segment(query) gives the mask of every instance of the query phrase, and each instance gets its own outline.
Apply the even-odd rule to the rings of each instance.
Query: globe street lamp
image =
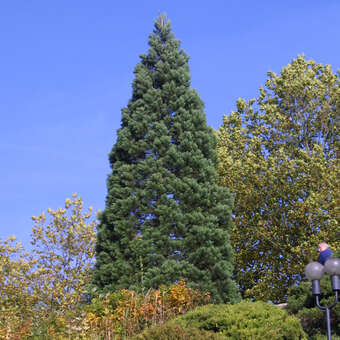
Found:
[[[326,311],[327,336],[327,340],[331,340],[330,310],[337,304],[338,300],[338,296],[340,289],[340,258],[329,258],[325,263],[325,265],[323,265],[318,262],[314,262],[310,263],[306,266],[305,273],[307,279],[312,281],[312,292],[315,297],[317,307],[322,310]],[[320,285],[320,281],[324,274],[329,274],[331,277],[332,288],[335,293],[335,297],[333,305],[328,306],[321,306],[319,302],[319,297],[321,293]]]

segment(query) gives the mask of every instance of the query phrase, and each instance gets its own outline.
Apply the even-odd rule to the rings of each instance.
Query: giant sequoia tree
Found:
[[[155,22],[155,29],[150,36],[148,53],[141,55],[141,60],[135,68],[135,78],[132,85],[132,98],[122,112],[122,122],[116,142],[110,154],[112,170],[107,182],[108,190],[105,209],[101,217],[96,245],[97,261],[94,277],[94,284],[105,290],[128,288],[137,290],[172,283],[182,278],[192,287],[209,291],[216,301],[232,301],[237,299],[236,287],[231,278],[232,270],[232,249],[229,243],[229,233],[232,224],[231,219],[232,200],[228,190],[217,185],[216,165],[217,161],[216,142],[212,129],[207,126],[202,102],[196,91],[190,88],[190,77],[187,56],[171,32],[170,23],[161,15]]]
[[[340,246],[339,220],[340,186],[339,134],[340,114],[340,73],[333,73],[330,67],[321,65],[300,56],[283,69],[279,75],[269,71],[267,81],[256,100],[247,101],[240,99],[237,103],[237,111],[225,117],[224,124],[219,131],[218,151],[220,160],[219,173],[221,177],[221,183],[227,186],[235,196],[235,207],[234,212],[235,228],[232,234],[232,243],[236,251],[236,261],[235,276],[244,295],[266,300],[280,301],[284,299],[288,289],[293,283],[301,280],[305,264],[317,256],[316,248],[319,241],[327,241],[335,248]]]

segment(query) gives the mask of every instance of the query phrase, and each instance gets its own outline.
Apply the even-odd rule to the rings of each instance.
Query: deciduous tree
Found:
[[[94,263],[94,257],[96,233],[96,219],[92,217],[92,207],[90,207],[88,212],[83,212],[83,203],[82,199],[74,194],[72,199],[66,199],[64,209],[61,208],[56,210],[48,209],[49,218],[44,212],[39,216],[33,218],[35,224],[32,230],[32,248],[31,257],[35,259],[34,270],[34,278],[33,283],[34,291],[40,301],[40,305],[44,305],[47,310],[61,310],[59,309],[71,310],[79,303],[89,284]]]
[[[56,210],[48,209],[48,214],[43,213],[39,216],[33,217],[34,223],[32,230],[32,248],[30,252],[25,252],[22,246],[14,236],[0,243],[0,338],[9,339],[19,339],[34,335],[48,338],[52,338],[56,331],[57,318],[59,326],[59,334],[67,334],[69,338],[72,332],[79,321],[80,303],[89,283],[94,262],[94,250],[97,220],[92,217],[92,208],[87,212],[83,212],[83,200],[74,193],[72,199],[65,200],[65,208]]]
[[[224,123],[218,132],[218,144],[220,184],[229,188],[235,197],[234,219],[235,225],[231,239],[236,252],[235,277],[244,295],[266,300],[280,301],[284,299],[288,288],[301,278],[305,264],[311,259],[316,257],[316,246],[321,241],[327,241],[334,247],[338,247],[340,240],[339,230],[340,182],[339,141],[340,93],[339,72],[333,73],[330,66],[324,66],[300,56],[283,69],[279,75],[269,71],[265,87],[261,87],[259,96],[255,99],[248,101],[241,99],[237,100],[237,110],[224,118]]]

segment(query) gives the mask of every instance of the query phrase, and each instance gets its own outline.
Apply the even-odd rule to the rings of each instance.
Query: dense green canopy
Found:
[[[283,69],[279,75],[269,71],[265,87],[261,87],[258,98],[247,102],[240,98],[237,103],[237,111],[225,117],[224,123],[218,133],[219,141],[218,146],[220,183],[228,187],[235,196],[234,220],[236,224],[231,239],[236,252],[235,277],[244,295],[266,300],[280,301],[284,299],[290,286],[300,280],[306,263],[317,256],[316,249],[318,242],[325,241],[337,248],[340,244],[339,222],[340,192],[339,131],[340,117],[340,73],[333,73],[330,66],[324,66],[300,56]]]
[[[238,298],[237,288],[231,278],[233,253],[228,239],[232,224],[231,218],[232,200],[228,190],[217,185],[217,166],[216,139],[211,128],[207,126],[202,102],[196,91],[190,88],[190,76],[187,56],[171,32],[170,23],[161,15],[155,22],[155,28],[149,39],[149,49],[147,54],[143,54],[135,69],[132,97],[127,106],[122,111],[122,123],[117,140],[110,154],[112,173],[107,180],[108,193],[105,207],[98,230],[96,265],[94,276],[94,284],[105,290],[127,288],[138,290],[175,282],[181,278],[185,279],[189,286],[210,292],[216,301],[233,301]]]

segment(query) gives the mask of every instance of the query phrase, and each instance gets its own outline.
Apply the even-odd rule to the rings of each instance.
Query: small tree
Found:
[[[30,321],[36,300],[32,294],[31,285],[31,279],[33,263],[28,259],[21,244],[16,241],[16,237],[13,236],[0,242],[0,339],[10,339],[17,337],[16,339],[29,335],[30,329]]]
[[[49,218],[43,213],[37,217],[33,217],[34,222],[31,253],[25,252],[22,246],[12,237],[0,243],[0,338],[9,339],[20,339],[29,336],[38,336],[52,338],[58,327],[61,334],[66,333],[70,338],[73,327],[81,321],[77,317],[82,296],[90,280],[91,272],[94,262],[94,252],[96,220],[92,218],[92,207],[87,214],[82,211],[83,205],[82,199],[74,194],[72,199],[65,199],[65,209],[56,210],[48,209]]]
[[[111,290],[126,288],[137,290],[171,284],[182,278],[192,287],[208,291],[216,301],[234,301],[237,297],[236,287],[231,278],[232,268],[232,249],[229,242],[229,232],[232,226],[231,217],[232,200],[227,189],[218,186],[216,171],[217,156],[215,150],[216,140],[211,128],[207,126],[202,102],[196,91],[190,88],[188,58],[171,32],[170,24],[163,15],[156,20],[154,32],[150,36],[148,54],[141,55],[141,62],[136,65],[132,96],[127,107],[122,110],[122,125],[110,156],[112,172],[107,181],[108,191],[105,210],[101,216],[96,245],[96,266],[94,274],[94,284],[102,289]]]
[[[32,256],[35,260],[35,269],[33,277],[34,289],[35,294],[40,302],[48,311],[57,310],[72,310],[81,300],[91,279],[91,271],[94,265],[94,253],[96,229],[96,220],[92,218],[92,206],[87,213],[83,213],[83,200],[74,193],[72,199],[66,199],[65,204],[65,209],[58,209],[55,211],[47,209],[51,219],[47,219],[44,213],[37,217],[33,217],[35,224],[32,230]]]

